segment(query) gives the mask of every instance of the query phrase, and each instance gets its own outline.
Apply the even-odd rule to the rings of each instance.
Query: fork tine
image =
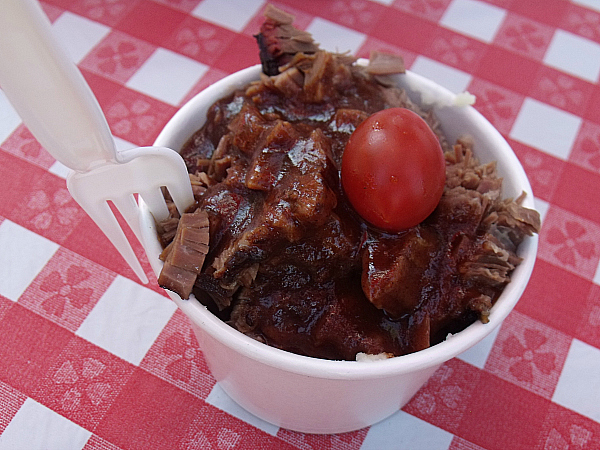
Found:
[[[106,201],[97,202],[93,205],[79,203],[85,211],[94,221],[111,242],[128,264],[143,284],[148,284],[148,279],[138,259],[110,207]]]
[[[133,194],[127,194],[122,196],[109,198],[117,208],[127,223],[130,228],[134,233],[136,237],[140,242],[142,241],[139,220],[139,208]]]
[[[148,284],[148,279],[138,259],[114,214],[105,200],[89,201],[91,197],[78,188],[83,183],[74,176],[69,176],[67,179],[67,186],[71,195],[75,200],[106,236],[127,263],[143,284]],[[139,234],[139,226],[133,229],[137,237]],[[135,203],[132,195],[132,201]],[[137,205],[135,207],[137,211]]]
[[[174,182],[166,185],[166,187],[174,202],[180,214],[182,214],[195,202],[190,185],[188,184]]]
[[[169,217],[169,211],[165,202],[164,197],[160,188],[155,189],[148,189],[143,192],[139,193],[148,207],[157,222],[165,220]]]

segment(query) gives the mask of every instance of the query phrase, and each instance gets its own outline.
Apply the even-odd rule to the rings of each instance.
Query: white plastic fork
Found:
[[[67,187],[73,197],[105,234],[144,284],[148,281],[139,261],[110,207],[108,201],[112,201],[136,236],[140,240],[139,212],[134,193],[141,196],[157,220],[168,218],[168,211],[161,190],[162,185],[167,188],[178,210],[182,212],[193,203],[194,199],[185,164],[175,151],[161,147],[145,147],[117,152],[108,124],[96,99],[79,70],[53,36],[50,23],[36,0],[0,0],[0,87],[33,135],[54,158],[72,170],[67,178]]]

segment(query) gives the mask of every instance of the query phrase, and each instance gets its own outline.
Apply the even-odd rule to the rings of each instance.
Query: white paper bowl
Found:
[[[405,405],[441,364],[466,350],[481,340],[500,324],[514,307],[526,286],[535,262],[538,240],[536,236],[525,240],[518,251],[524,261],[514,272],[511,281],[493,307],[488,325],[477,322],[438,345],[409,355],[373,362],[333,361],[302,356],[273,348],[249,338],[218,319],[193,297],[186,301],[169,291],[170,296],[190,320],[210,370],[225,392],[242,407],[257,416],[280,427],[307,433],[334,433],[347,432],[371,425],[396,412]],[[452,104],[455,96],[444,88],[414,73],[397,76],[398,82],[418,104],[435,103],[435,111],[450,142],[466,132],[474,137],[476,156],[483,162],[494,160],[498,161],[498,171],[504,178],[503,196],[514,197],[524,191],[528,194],[523,205],[533,208],[532,190],[525,173],[514,153],[498,131],[472,107],[443,106]],[[233,74],[210,86],[187,103],[170,121],[154,144],[180,150],[189,137],[204,124],[207,109],[217,100],[259,78],[260,66],[254,66]],[[152,216],[142,201],[143,244],[154,271],[159,274],[162,264],[158,257],[161,251]]]

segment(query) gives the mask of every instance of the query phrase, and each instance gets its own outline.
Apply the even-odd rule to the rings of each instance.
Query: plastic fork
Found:
[[[117,152],[108,124],[94,95],[74,63],[52,35],[50,23],[36,0],[0,0],[0,87],[35,138],[54,158],[72,170],[67,178],[67,187],[72,196],[105,234],[144,284],[149,282],[137,257],[109,205],[109,200],[114,204],[136,236],[140,240],[139,210],[134,194],[142,196],[156,220],[166,219],[169,213],[162,194],[161,187],[167,188],[178,210],[182,212],[194,202],[193,194],[184,161],[175,151],[161,147],[145,147]]]

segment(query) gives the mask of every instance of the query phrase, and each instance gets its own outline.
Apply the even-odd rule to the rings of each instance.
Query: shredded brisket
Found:
[[[356,66],[352,57],[321,51],[305,33],[294,29],[289,15],[270,7],[258,38],[265,75],[259,80],[217,102],[209,109],[206,125],[192,136],[181,152],[189,169],[197,204],[197,211],[158,224],[165,264],[159,283],[187,298],[192,290],[196,298],[236,329],[266,344],[304,355],[335,359],[355,359],[356,353],[401,355],[429,347],[478,319],[486,322],[492,307],[520,260],[517,251],[524,238],[540,230],[539,214],[521,206],[522,196],[515,200],[501,198],[502,181],[494,163],[479,164],[468,138],[449,146],[434,115],[413,103],[403,91],[385,81],[386,74],[405,71],[402,59],[375,52],[368,67]],[[387,107],[407,107],[424,118],[440,139],[447,163],[445,191],[437,208],[422,224],[397,234],[387,234],[366,224],[347,203],[339,178],[341,158],[349,136],[364,119],[375,112]]]

